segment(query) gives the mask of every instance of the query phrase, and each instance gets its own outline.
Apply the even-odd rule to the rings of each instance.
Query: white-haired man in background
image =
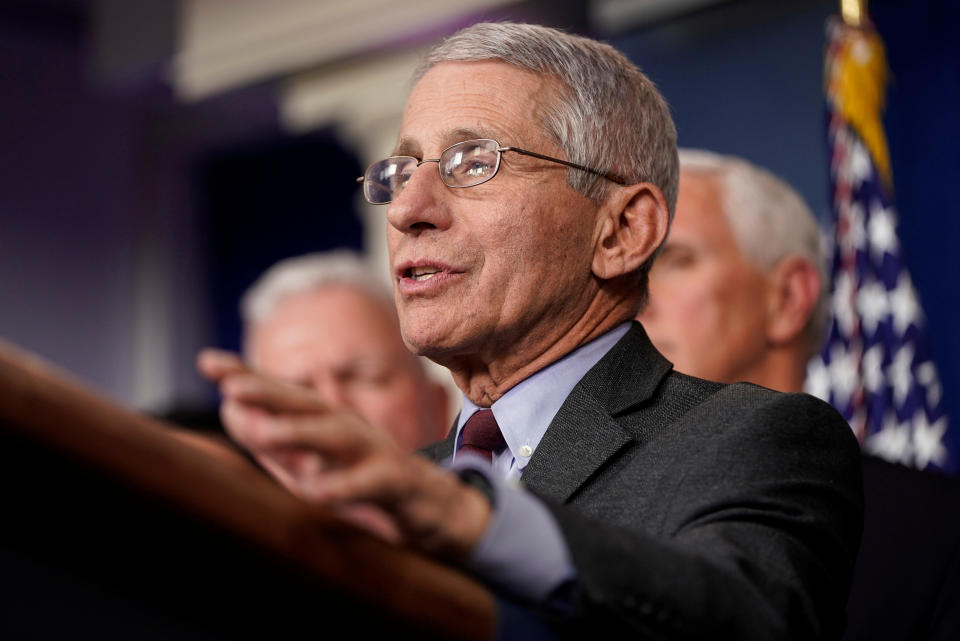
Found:
[[[653,342],[679,371],[719,382],[752,381],[780,391],[802,391],[807,362],[821,344],[827,309],[827,291],[819,225],[803,200],[789,185],[766,170],[738,158],[705,151],[681,149],[679,193],[672,229],[651,272],[649,305],[638,316]]]
[[[819,349],[824,337],[828,289],[817,221],[798,194],[780,178],[740,158],[696,150],[680,150],[680,186],[674,223],[663,254],[650,274],[651,298],[647,310],[639,316],[656,346],[670,357],[679,371],[727,382],[746,381],[787,392],[802,392],[807,362]],[[954,508],[960,498],[960,482],[894,464],[864,454],[865,517],[863,536],[847,607],[848,625],[844,640],[960,639],[960,611],[957,607],[960,579],[957,545],[960,523]]]
[[[356,253],[344,250],[287,258],[270,267],[245,293],[240,304],[244,331],[244,355],[252,367],[263,374],[312,387],[330,407],[351,410],[391,435],[404,450],[412,451],[442,438],[449,430],[448,399],[443,385],[429,378],[420,360],[402,342],[392,294]]]

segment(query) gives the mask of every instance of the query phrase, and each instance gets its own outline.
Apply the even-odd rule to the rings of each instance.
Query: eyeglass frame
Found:
[[[441,181],[445,186],[452,189],[467,188],[477,186],[491,180],[498,174],[501,163],[503,152],[511,151],[524,155],[553,162],[600,176],[620,185],[627,185],[627,180],[618,174],[603,171],[561,159],[516,147],[510,146],[502,147],[498,141],[490,138],[480,138],[460,141],[449,146],[441,151],[439,157],[419,159],[413,156],[400,155],[396,156],[390,156],[370,164],[364,174],[356,179],[357,184],[364,184],[367,174],[373,166],[392,159],[410,158],[416,162],[415,170],[425,163],[436,162]],[[455,147],[468,143],[486,141],[496,143],[497,161],[493,171],[489,176],[478,182],[468,185],[450,185],[445,181],[440,165],[443,155]],[[368,197],[364,188],[364,197],[370,204],[379,205],[385,205],[391,203],[393,199],[383,202],[372,202]]]

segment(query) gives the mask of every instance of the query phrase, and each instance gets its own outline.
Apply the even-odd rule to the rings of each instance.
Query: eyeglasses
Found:
[[[364,197],[372,204],[388,204],[398,196],[419,166],[425,163],[436,162],[442,182],[450,188],[462,188],[475,186],[491,180],[498,172],[502,153],[509,151],[553,162],[598,175],[619,184],[626,184],[626,180],[617,175],[515,147],[501,147],[497,141],[490,139],[478,139],[459,142],[443,150],[438,158],[421,160],[411,156],[394,156],[371,164],[362,177],[357,178],[357,183],[363,183]]]

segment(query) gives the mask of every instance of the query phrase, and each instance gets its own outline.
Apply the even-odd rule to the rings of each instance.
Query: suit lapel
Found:
[[[648,401],[672,365],[654,349],[639,323],[634,323],[628,332],[584,377],[574,388],[552,421],[522,477],[524,485],[541,495],[556,502],[566,502],[601,467],[622,448],[642,437],[627,432],[615,418]]]
[[[567,501],[597,469],[633,439],[611,418],[605,407],[578,385],[563,404],[541,440],[534,455],[523,472],[522,479],[524,485],[544,497],[559,503]]]

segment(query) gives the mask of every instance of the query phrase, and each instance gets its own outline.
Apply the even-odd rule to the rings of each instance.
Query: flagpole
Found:
[[[841,14],[845,23],[856,28],[862,26],[867,19],[867,0],[841,0]]]

